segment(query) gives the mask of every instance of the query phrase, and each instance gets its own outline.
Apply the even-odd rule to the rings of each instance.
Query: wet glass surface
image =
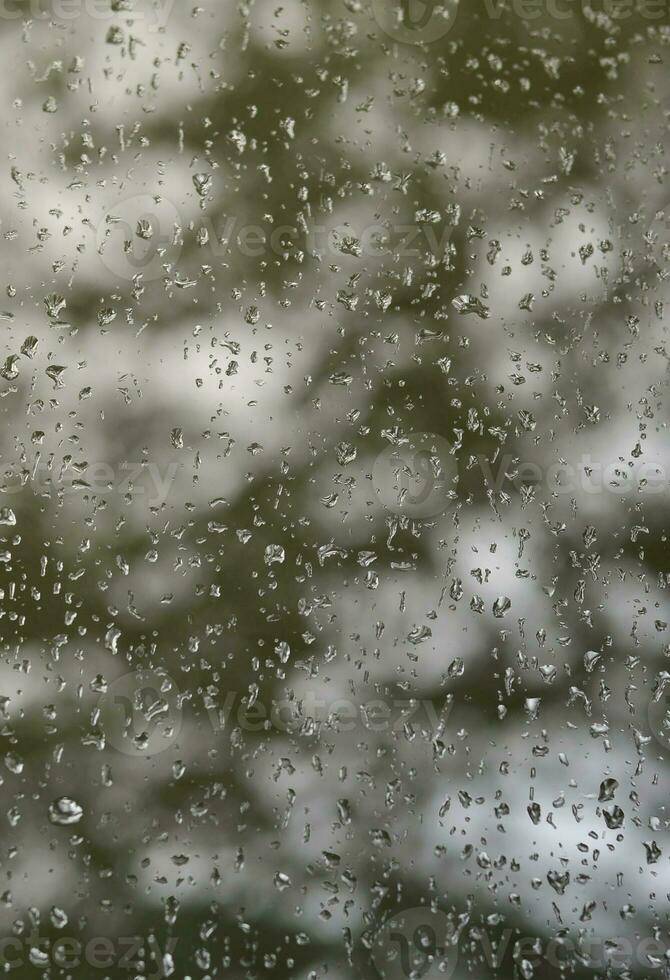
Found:
[[[670,19],[666,0],[301,0],[180,4],[170,0],[2,0],[0,16],[4,71],[1,255],[0,460],[0,974],[13,977],[453,980],[668,977],[668,785],[670,746],[667,303],[670,295]]]

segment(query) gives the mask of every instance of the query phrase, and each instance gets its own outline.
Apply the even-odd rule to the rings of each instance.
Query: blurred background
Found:
[[[0,546],[2,799],[0,966],[10,976],[309,978],[665,976],[668,970],[668,581],[668,355],[670,20],[665,0],[479,0],[437,3],[348,0],[182,4],[168,0],[6,0],[0,13],[4,80],[2,211]]]

